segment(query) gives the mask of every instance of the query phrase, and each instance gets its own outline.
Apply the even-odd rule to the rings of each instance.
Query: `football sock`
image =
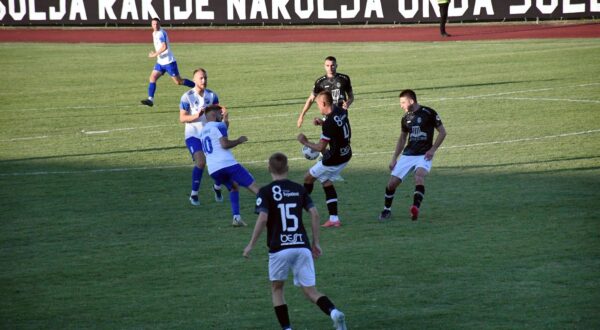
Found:
[[[395,192],[395,189],[390,191],[388,187],[386,187],[385,194],[385,201],[384,203],[385,209],[391,209],[392,204]]]
[[[314,187],[314,183],[304,183],[304,187],[307,193],[310,194],[312,193]]]
[[[282,328],[282,329],[289,328],[290,324],[288,310],[287,304],[276,306],[274,308],[276,316]]]
[[[195,87],[195,83],[194,82],[187,79],[183,79],[183,85],[184,85],[188,87],[193,88]]]
[[[240,214],[239,191],[235,190],[237,191],[230,191],[229,195],[231,203],[231,208],[233,215],[238,215]]]
[[[192,176],[192,191],[198,191],[199,189],[203,173],[203,169],[201,169],[196,166],[193,167]]]
[[[338,211],[337,204],[338,206],[337,194],[334,186],[332,185],[333,186],[328,186],[323,188],[325,193],[327,206],[330,216],[336,216],[338,215]]]
[[[416,185],[414,194],[414,198],[413,205],[420,207],[422,201],[424,197],[425,192],[425,188],[424,185]]]
[[[153,99],[155,94],[156,88],[156,83],[154,82],[150,82],[148,88],[148,95],[150,99]]]
[[[335,309],[335,307],[333,303],[331,302],[327,296],[321,296],[316,302],[316,303],[321,310],[327,315],[330,315],[331,311]]]

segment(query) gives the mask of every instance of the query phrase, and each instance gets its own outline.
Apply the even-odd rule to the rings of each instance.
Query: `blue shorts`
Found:
[[[254,179],[250,173],[242,166],[240,164],[236,164],[219,170],[211,174],[211,176],[214,180],[216,185],[225,185],[228,190],[231,190],[234,182],[243,187],[247,187],[251,185],[254,181]]]
[[[176,61],[170,63],[169,64],[163,65],[156,63],[154,67],[154,71],[157,71],[163,74],[166,72],[172,77],[179,76],[178,66],[177,65]]]
[[[194,137],[190,137],[185,140],[186,145],[193,159],[193,157],[194,153],[199,152],[203,152],[202,144],[200,139]]]

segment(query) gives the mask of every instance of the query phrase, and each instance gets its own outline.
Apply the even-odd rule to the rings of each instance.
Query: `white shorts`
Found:
[[[401,155],[390,175],[400,178],[402,181],[406,175],[412,170],[416,170],[416,168],[423,168],[429,173],[432,165],[432,160],[425,160],[425,155],[413,156],[408,156]]]
[[[338,165],[329,166],[323,165],[321,160],[314,165],[309,169],[309,173],[314,177],[318,179],[322,183],[328,181],[334,181],[333,179],[339,176],[342,170],[347,166],[348,162]]]
[[[294,285],[304,287],[316,286],[316,280],[314,264],[311,251],[306,248],[290,248],[269,254],[269,277],[270,281],[284,281],[287,279],[290,268],[291,269],[294,277]]]

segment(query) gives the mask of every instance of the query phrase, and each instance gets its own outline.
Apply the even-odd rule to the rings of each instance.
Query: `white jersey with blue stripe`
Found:
[[[157,63],[161,65],[165,65],[174,62],[175,58],[171,50],[168,37],[166,31],[162,29],[158,31],[153,31],[153,40],[154,46],[156,51],[160,50],[163,42],[166,43],[167,49],[157,56]]]
[[[222,147],[220,141],[221,137],[227,137],[228,135],[226,123],[221,122],[207,122],[201,132],[201,140],[204,153],[206,157],[206,162],[209,174],[211,174],[221,169],[238,164],[231,151]]]
[[[180,110],[185,110],[188,115],[195,115],[196,113],[203,112],[205,108],[211,105],[219,104],[219,100],[217,94],[206,88],[202,96],[197,93],[195,89],[191,89],[182,95],[180,103]],[[199,138],[204,124],[207,122],[206,117],[203,113],[195,122],[185,124],[185,139],[192,137]]]

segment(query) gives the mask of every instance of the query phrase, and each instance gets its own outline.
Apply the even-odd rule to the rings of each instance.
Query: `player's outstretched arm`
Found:
[[[229,149],[234,147],[247,141],[248,140],[246,136],[240,136],[238,139],[234,140],[230,140],[226,137],[222,137],[220,138],[220,142],[221,146],[225,149]]]
[[[301,112],[297,121],[297,127],[299,128],[301,127],[306,113],[310,108],[315,99],[315,95],[311,94],[306,101],[304,106]]]
[[[248,259],[251,251],[254,247],[266,225],[268,217],[267,213],[263,212],[260,212],[255,225],[251,238],[248,244],[245,248],[243,252],[243,256]]]
[[[300,133],[297,138],[299,142],[303,145],[308,147],[315,151],[323,152],[325,151],[328,144],[328,141],[322,139],[317,143],[313,143],[308,140],[306,136],[302,133]]]

